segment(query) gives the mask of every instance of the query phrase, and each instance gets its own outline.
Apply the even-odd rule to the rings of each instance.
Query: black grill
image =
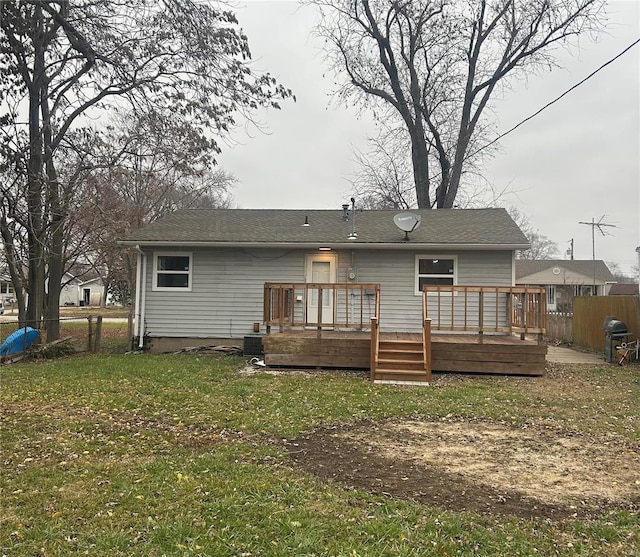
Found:
[[[604,322],[603,329],[606,335],[628,335],[628,330],[627,325],[623,322],[612,317],[607,317]]]
[[[614,317],[606,317],[602,328],[605,333],[605,338],[604,357],[605,361],[612,363],[614,361],[615,351],[615,345],[623,341],[627,341],[630,333],[629,333],[627,325]]]

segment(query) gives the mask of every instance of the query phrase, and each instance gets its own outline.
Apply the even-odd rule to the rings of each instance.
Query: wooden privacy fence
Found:
[[[435,330],[485,333],[489,332],[531,334],[541,335],[545,333],[546,325],[546,289],[541,287],[464,286],[442,285],[424,285],[423,290],[423,313],[425,319],[431,318],[431,329]]]
[[[576,345],[598,351],[604,350],[605,340],[605,334],[602,328],[606,317],[613,317],[624,322],[631,334],[630,339],[640,338],[640,296],[589,296],[575,297],[573,301],[573,341]]]
[[[573,313],[555,312],[551,312],[547,313],[546,328],[546,335],[548,339],[551,339],[564,342],[573,342]]]
[[[340,283],[264,283],[264,300],[263,321],[269,331],[272,326],[277,326],[282,330],[286,328],[303,327],[327,328],[364,329],[369,327],[372,318],[379,316],[380,302],[380,284]]]

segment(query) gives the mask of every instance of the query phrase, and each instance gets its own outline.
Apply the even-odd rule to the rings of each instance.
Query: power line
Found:
[[[627,47],[614,57],[603,64],[579,82],[574,85],[557,97],[545,105],[533,114],[529,116],[505,132],[501,134],[487,144],[477,149],[477,150],[465,157],[465,159],[469,158],[492,145],[524,124],[535,117],[548,108],[560,100],[572,91],[587,81],[599,72],[622,56],[640,42],[640,38],[637,39]]]
[[[610,59],[573,86],[532,114],[505,132],[499,135],[488,143],[471,153],[464,156],[463,163],[476,154],[489,147],[524,124],[529,121],[554,104],[594,76],[607,66],[611,64],[625,54],[640,42],[640,38],[637,39],[615,56]],[[432,179],[437,179],[442,176],[442,172],[438,172],[430,177]]]

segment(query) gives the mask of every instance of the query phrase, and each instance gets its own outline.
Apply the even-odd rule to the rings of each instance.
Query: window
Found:
[[[154,254],[153,277],[153,290],[169,290],[173,291],[178,290],[191,291],[191,283],[192,257],[190,253],[161,253],[159,254]]]
[[[416,256],[416,293],[421,293],[423,285],[452,285],[456,284],[456,256],[440,256],[436,257],[426,256]]]
[[[555,306],[556,302],[556,293],[555,286],[553,285],[548,285],[547,288],[547,304]]]

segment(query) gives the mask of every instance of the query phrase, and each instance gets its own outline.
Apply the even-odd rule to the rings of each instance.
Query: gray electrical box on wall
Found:
[[[347,273],[347,278],[349,282],[357,282],[358,275],[357,270],[357,268],[353,267],[349,267]]]

